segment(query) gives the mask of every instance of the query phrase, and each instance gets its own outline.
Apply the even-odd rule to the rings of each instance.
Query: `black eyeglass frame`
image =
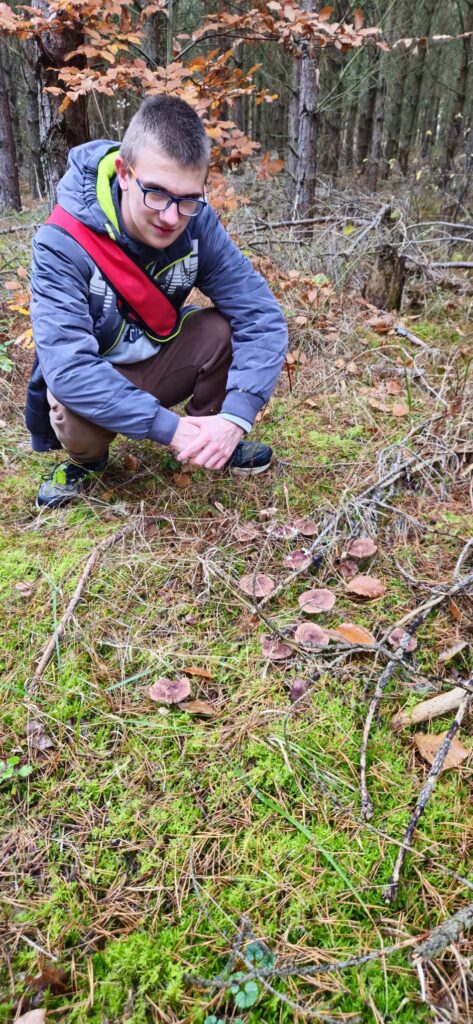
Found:
[[[136,175],[131,167],[129,170],[140,189],[143,195],[143,202],[147,209],[151,209],[155,212],[165,212],[175,202],[179,216],[192,217],[197,217],[208,204],[205,198],[199,199],[189,196],[183,196],[177,197],[165,191],[146,187]],[[148,193],[160,196],[165,196],[168,201],[165,206],[158,210],[156,207],[149,206],[146,201]],[[197,209],[192,213],[182,213],[179,204],[184,201],[191,201],[197,203]]]

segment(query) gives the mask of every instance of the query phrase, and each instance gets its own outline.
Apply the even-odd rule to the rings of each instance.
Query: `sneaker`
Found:
[[[54,508],[64,505],[83,492],[86,488],[105,468],[108,462],[108,455],[104,455],[100,460],[83,464],[79,464],[72,461],[66,461],[58,465],[50,478],[41,484],[36,501],[36,506]]]
[[[243,441],[238,443],[231,457],[226,464],[225,468],[229,468],[234,474],[249,475],[255,475],[264,472],[269,469],[271,462],[273,453],[270,446],[257,442]]]

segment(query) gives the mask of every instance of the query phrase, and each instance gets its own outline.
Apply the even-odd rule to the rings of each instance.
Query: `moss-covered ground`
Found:
[[[429,766],[413,751],[413,728],[397,734],[390,723],[396,710],[472,674],[469,645],[445,663],[438,657],[460,640],[473,641],[471,589],[440,605],[420,627],[409,670],[395,672],[372,729],[367,759],[374,815],[369,827],[360,818],[359,751],[367,704],[387,658],[372,651],[295,652],[289,661],[269,662],[262,654],[261,635],[273,627],[286,636],[302,618],[296,598],[309,587],[330,587],[338,603],[316,621],[329,627],[351,620],[379,637],[440,587],[452,585],[456,563],[471,533],[471,393],[468,389],[468,301],[444,318],[425,311],[412,330],[442,353],[440,360],[391,335],[372,335],[360,309],[334,306],[339,332],[337,343],[309,327],[292,343],[305,350],[307,362],[282,382],[254,435],[273,444],[276,453],[272,471],[250,481],[199,471],[183,481],[167,455],[149,442],[116,441],[109,471],[84,501],[54,512],[35,510],[36,487],[57,457],[30,453],[19,407],[30,351],[9,346],[14,369],[4,374],[1,449],[2,759],[16,758],[13,775],[2,782],[0,871],[3,963],[0,1020],[8,1022],[30,1007],[45,1006],[48,1021],[72,1024],[231,1021],[272,1024],[306,1020],[411,1023],[431,1020],[411,957],[411,944],[470,900],[471,758],[442,775],[414,836],[396,901],[388,906],[383,896],[402,837]],[[321,524],[338,511],[339,518],[313,567],[286,584],[263,610],[266,623],[238,589],[238,578],[254,569],[285,580],[284,555],[313,539],[275,540],[267,528],[306,515]],[[340,561],[349,538],[361,531],[376,537],[379,549],[368,570],[385,582],[385,597],[362,603],[347,592]],[[38,687],[30,690],[35,667],[71,597],[94,545],[127,525],[133,530],[100,557]],[[155,678],[188,674],[193,696],[211,705],[214,717],[204,718],[151,702],[147,690]],[[226,976],[250,970],[239,954],[246,953],[276,970],[269,984],[204,987],[229,964]],[[277,969],[300,963],[325,965],[395,945],[395,953],[337,972],[277,977]],[[381,490],[372,504],[348,502],[411,456],[424,465]],[[369,404],[367,390],[394,379],[401,385],[395,400],[409,407],[399,417]],[[292,706],[288,691],[296,675],[312,682],[305,700]],[[235,526],[256,523],[256,540],[236,541]],[[438,969],[453,984],[459,968],[452,959]],[[447,729],[452,715],[419,728],[436,732]],[[442,999],[441,985],[432,977],[432,999]],[[471,748],[468,719],[459,738]],[[460,571],[472,570],[471,548]]]

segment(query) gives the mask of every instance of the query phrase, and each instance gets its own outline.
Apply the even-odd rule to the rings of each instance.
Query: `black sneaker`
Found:
[[[273,453],[271,448],[267,445],[257,442],[245,441],[240,441],[236,447],[231,457],[226,464],[225,468],[230,469],[234,474],[245,475],[255,475],[264,472],[269,469],[271,462]]]
[[[100,460],[83,464],[79,464],[72,461],[66,461],[58,465],[50,478],[41,484],[36,501],[36,506],[54,508],[64,505],[83,492],[86,488],[105,468],[108,462],[108,455],[104,455]]]

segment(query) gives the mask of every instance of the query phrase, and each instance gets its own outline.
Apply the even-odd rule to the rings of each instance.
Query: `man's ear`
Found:
[[[122,157],[118,156],[115,161],[115,166],[120,186],[123,191],[127,191],[129,186],[129,182],[127,168],[125,163]]]

